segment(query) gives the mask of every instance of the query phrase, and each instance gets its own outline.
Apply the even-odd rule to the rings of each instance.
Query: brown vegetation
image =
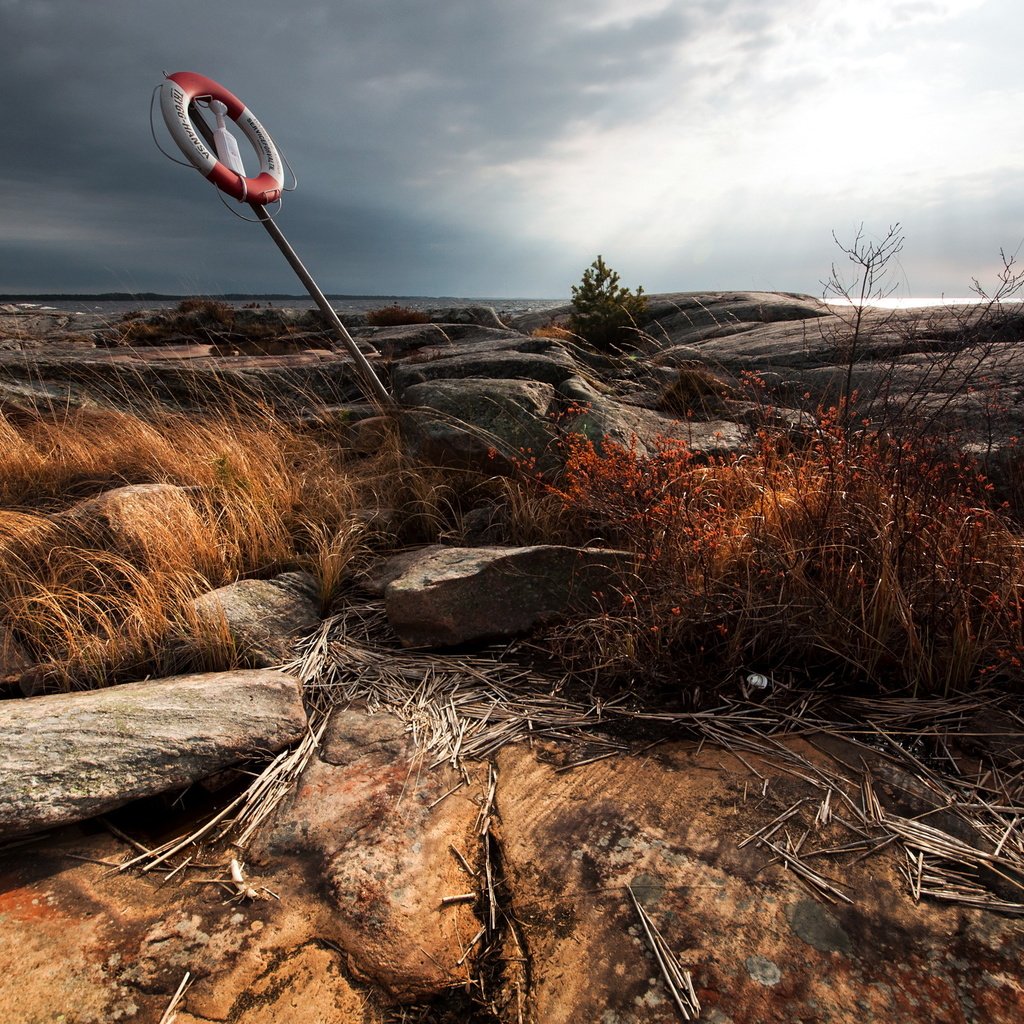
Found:
[[[8,639],[42,667],[49,683],[68,688],[87,687],[191,667],[225,667],[236,657],[227,638],[202,633],[189,604],[197,595],[245,576],[265,576],[298,566],[310,570],[320,582],[323,605],[329,605],[367,533],[358,510],[400,497],[410,509],[409,521],[420,518],[413,494],[427,476],[402,472],[394,445],[361,462],[359,474],[352,474],[341,438],[326,423],[299,429],[264,411],[195,417],[161,412],[148,418],[110,410],[10,412],[0,418],[0,617],[12,626]],[[132,502],[129,511],[115,518],[85,499],[123,484],[166,483],[182,487],[152,502]],[[425,500],[436,501],[427,487]]]
[[[531,337],[546,338],[562,341],[570,341],[577,340],[577,336],[571,330],[556,323],[552,323],[534,329],[531,333]]]
[[[869,432],[854,434],[839,426],[836,412],[824,413],[810,442],[797,448],[764,431],[755,454],[698,463],[682,442],[666,441],[653,457],[606,442],[599,451],[585,438],[570,438],[565,472],[545,495],[578,537],[629,548],[637,557],[636,586],[607,596],[604,614],[558,631],[551,639],[582,669],[622,675],[655,674],[664,680],[727,681],[748,670],[793,672],[820,679],[830,673],[855,687],[919,693],[960,691],[985,678],[1018,679],[1024,650],[1024,546],[990,499],[990,486],[974,465],[947,452]]]
[[[421,324],[430,323],[430,316],[425,312],[396,304],[392,304],[378,309],[369,311],[366,315],[367,323],[371,326],[383,327]]]

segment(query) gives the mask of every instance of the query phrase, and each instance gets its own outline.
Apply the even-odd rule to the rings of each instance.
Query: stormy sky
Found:
[[[837,252],[832,237],[879,236],[899,220],[908,239],[893,280],[902,295],[966,295],[972,276],[991,283],[1002,249],[1014,254],[1024,239],[1023,19],[1018,0],[341,0],[203,0],[0,0],[0,126],[0,292],[104,291],[196,293],[302,291],[262,228],[231,215],[250,211],[219,195],[200,175],[161,156],[150,134],[150,98],[164,71],[197,70],[239,94],[274,137],[298,175],[299,189],[286,198],[278,223],[327,293],[561,298],[599,252],[631,284],[652,292],[724,288],[818,293]],[[154,131],[166,149],[172,146],[156,109]]]

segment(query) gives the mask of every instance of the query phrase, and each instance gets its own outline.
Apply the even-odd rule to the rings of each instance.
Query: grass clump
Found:
[[[556,323],[553,323],[535,328],[531,332],[531,337],[552,339],[562,341],[572,341],[577,340],[577,337],[572,331],[565,327],[561,326]]]
[[[522,481],[521,488],[533,488],[539,517],[556,521],[561,540],[626,548],[636,555],[636,574],[629,586],[603,596],[603,613],[550,631],[547,642],[576,670],[610,678],[735,685],[737,675],[751,671],[793,673],[814,679],[833,677],[858,689],[948,694],[989,678],[1006,684],[1019,678],[1024,649],[1024,543],[990,499],[990,485],[972,463],[944,449],[844,427],[840,411],[822,412],[812,439],[801,447],[763,431],[754,452],[723,459],[697,459],[682,441],[664,440],[652,455],[605,439],[600,445],[580,435],[567,439],[564,470],[554,482]]]
[[[366,318],[368,325],[378,327],[413,325],[430,323],[430,316],[423,311],[400,305],[397,303],[366,312]]]
[[[183,299],[170,313],[146,318],[137,313],[126,313],[117,327],[116,331],[118,344],[141,346],[162,344],[181,337],[191,337],[204,338],[231,330],[235,322],[236,314],[234,308],[225,302],[197,297]]]
[[[658,397],[657,408],[679,416],[685,416],[696,413],[712,413],[721,409],[723,400],[732,397],[733,391],[729,384],[722,380],[705,367],[698,365],[682,365],[677,371],[675,378],[663,389]]]
[[[89,687],[204,665],[226,667],[237,659],[229,644],[202,636],[190,603],[198,595],[244,577],[266,576],[292,568],[307,568],[318,579],[325,607],[344,581],[347,565],[361,550],[362,533],[357,512],[370,484],[354,482],[342,442],[328,431],[294,427],[261,410],[194,417],[156,412],[148,418],[110,410],[84,409],[69,411],[40,410],[0,416],[0,617],[20,650],[41,667],[47,685],[63,688]],[[177,485],[117,499],[125,484]]]

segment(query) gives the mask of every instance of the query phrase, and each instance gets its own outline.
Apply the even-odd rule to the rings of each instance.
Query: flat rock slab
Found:
[[[739,843],[803,797],[813,809],[823,793],[784,772],[769,759],[747,753],[745,762],[724,750],[666,743],[650,757],[614,757],[564,772],[564,753],[537,743],[534,750],[509,746],[499,754],[497,798],[506,881],[522,943],[531,956],[531,1018],[549,1024],[599,1021],[611,1024],[670,1024],[681,1019],[661,978],[626,886],[631,888],[693,980],[703,1008],[700,1019],[718,1024],[899,1021],[903,1024],[1010,1024],[1024,1019],[1024,922],[986,910],[912,900],[903,874],[905,858],[889,849],[859,860],[854,854],[813,860],[813,867],[839,882],[854,902],[826,904],[754,842],[740,848]],[[836,845],[850,836],[833,824],[807,836],[806,850]],[[806,758],[822,758],[809,744],[787,739]]]
[[[624,551],[549,545],[523,547],[429,547],[416,558],[399,555],[401,574],[391,579],[384,588],[385,608],[389,621],[404,646],[453,646],[485,640],[514,637],[583,609],[596,607],[594,593],[612,587],[628,572],[632,557]],[[379,575],[388,578],[386,565]]]
[[[254,753],[279,750],[303,736],[307,724],[298,679],[280,671],[254,670],[182,676],[124,685],[86,693],[60,694],[3,703],[0,736],[0,839],[23,835],[85,819],[141,798],[184,787]]]
[[[419,363],[406,363],[396,368],[391,376],[396,393],[402,394],[407,388],[433,380],[481,379],[530,380],[556,385],[579,369],[564,350],[553,348],[549,354],[517,350],[495,350],[479,352],[459,352],[446,357]]]

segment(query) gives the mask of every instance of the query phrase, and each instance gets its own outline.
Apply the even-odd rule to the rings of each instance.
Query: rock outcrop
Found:
[[[445,764],[429,767],[410,727],[393,716],[336,710],[316,756],[245,859],[245,877],[254,892],[277,896],[226,901],[202,885],[109,871],[121,842],[105,832],[68,829],[32,852],[1,851],[0,1004],[12,1020],[52,1020],[73,1004],[80,1024],[159,1019],[188,971],[192,982],[178,1008],[178,1021],[274,1024],[293,1019],[346,1024],[382,1024],[404,1013],[413,1019],[668,1024],[681,1019],[644,931],[634,896],[690,978],[705,1022],[803,1021],[849,1024],[888,1019],[914,1024],[1016,1024],[1024,1011],[1024,922],[986,909],[913,899],[902,852],[865,842],[838,820],[814,821],[825,791],[813,784],[856,762],[856,748],[842,747],[833,762],[816,736],[780,739],[765,756],[685,741],[595,761],[563,742],[505,746],[493,774],[470,764],[464,777]],[[795,806],[784,824],[807,831],[802,857],[819,848],[831,853],[813,861],[851,901],[824,899],[756,837]],[[875,778],[882,811],[893,814],[909,796]],[[226,877],[226,851],[223,871],[207,862],[191,879]],[[789,755],[803,759],[805,779],[790,773]]]
[[[381,574],[390,578],[383,590],[388,621],[405,647],[453,647],[469,643],[516,637],[542,625],[566,618],[572,612],[596,611],[600,606],[600,594],[621,587],[631,568],[631,555],[622,551],[542,545],[527,547],[453,547],[433,546],[412,557],[404,556],[391,573],[386,565]]]
[[[624,403],[602,394],[579,378],[569,378],[558,390],[570,404],[570,410],[577,410],[563,420],[561,426],[564,432],[582,434],[591,440],[599,450],[608,440],[626,449],[634,445],[641,454],[653,454],[666,439],[683,440],[693,452],[705,455],[724,455],[741,450],[749,436],[749,430],[744,424],[733,420],[693,418],[685,421],[658,411]]]
[[[852,897],[847,901],[812,893],[763,846],[743,842],[769,819],[802,799],[819,803],[823,792],[779,771],[770,757],[742,758],[685,744],[668,744],[653,759],[610,759],[566,773],[560,752],[508,747],[498,759],[497,805],[501,813],[504,860],[522,941],[532,957],[531,988],[537,1020],[559,1024],[582,1020],[611,1020],[628,1024],[678,1020],[629,894],[630,887],[691,976],[703,1009],[700,1020],[723,1022],[803,1020],[1009,1021],[1024,1008],[1018,956],[1024,942],[1022,921],[983,911],[914,901],[907,892],[900,859],[884,849],[869,857],[840,858],[843,867],[824,872]],[[838,825],[815,827],[815,848],[840,845]],[[826,768],[829,763],[813,746],[787,740],[795,751]]]
[[[371,716],[352,710],[335,712],[322,742],[319,758],[309,766],[295,792],[253,852],[254,860],[311,892],[327,892],[331,913],[330,939],[347,952],[350,964],[361,977],[371,978],[394,998],[408,1003],[466,982],[465,944],[480,926],[474,913],[475,898],[447,903],[445,897],[475,891],[474,880],[451,846],[468,862],[478,860],[475,827],[479,809],[472,798],[475,788],[462,790],[459,774],[447,766],[424,772],[418,747],[402,721],[389,715]]]
[[[0,747],[0,841],[0,929],[0,1016],[13,1021],[161,1021],[185,978],[177,1024],[387,1024],[398,1019],[516,1024],[664,1024],[681,1018],[646,929],[658,928],[671,960],[688,973],[707,1024],[798,1021],[1015,1024],[1024,1018],[1024,933],[1017,714],[973,705],[941,720],[964,720],[945,757],[985,789],[986,826],[960,812],[936,765],[859,745],[784,716],[763,727],[769,706],[676,717],[631,711],[618,704],[559,704],[565,679],[528,691],[518,663],[491,677],[464,649],[516,637],[576,613],[593,614],[630,579],[630,555],[600,548],[486,546],[501,530],[501,481],[486,480],[487,496],[448,536],[460,542],[401,552],[368,571],[355,636],[324,629],[312,644],[332,669],[305,691],[323,734],[311,731],[297,678],[266,669],[142,681],[95,692],[4,700]],[[800,412],[852,386],[872,408],[914,416],[917,426],[951,415],[986,455],[1023,429],[1021,317],[981,324],[954,310],[869,314],[854,348],[842,314],[807,296],[725,293],[653,295],[633,353],[595,353],[571,338],[529,336],[568,310],[531,314],[505,325],[488,309],[433,311],[433,323],[373,329],[358,315],[346,319],[397,397],[402,441],[413,457],[493,475],[531,464],[557,474],[567,432],[654,452],[665,437],[685,441],[699,457],[741,452],[765,422],[796,434],[807,428]],[[140,319],[137,342],[66,314],[0,312],[0,399],[16,412],[35,403],[152,405],[202,411],[249,399],[300,422],[331,422],[360,455],[372,457],[389,436],[392,421],[361,399],[358,378],[346,356],[319,346],[316,317],[285,311],[236,311],[229,335],[157,313]],[[260,791],[280,796],[251,840],[212,837],[152,869],[110,870],[167,840],[167,820],[153,822],[130,802],[199,783],[216,805],[214,772],[299,742],[311,758]],[[196,621],[224,632],[252,663],[281,663],[320,622],[321,605],[310,577],[294,573],[222,587],[194,603]],[[112,549],[142,557],[153,526],[195,514],[192,492],[166,483],[111,489],[50,518],[95,530]],[[0,683],[28,680],[16,628],[0,623]],[[991,403],[965,386],[971,375],[989,377],[1003,390],[996,431]],[[234,339],[247,331],[264,354],[244,354]],[[758,396],[749,402],[747,372],[759,374]],[[925,846],[905,839],[927,828]]]
[[[465,378],[456,381],[440,379],[409,386],[403,394],[403,403],[411,408],[402,412],[400,420],[403,440],[411,452],[426,461],[472,468],[485,472],[509,471],[514,464],[534,456],[544,458],[557,436],[551,416],[554,410],[555,392],[550,384],[533,381]]]

